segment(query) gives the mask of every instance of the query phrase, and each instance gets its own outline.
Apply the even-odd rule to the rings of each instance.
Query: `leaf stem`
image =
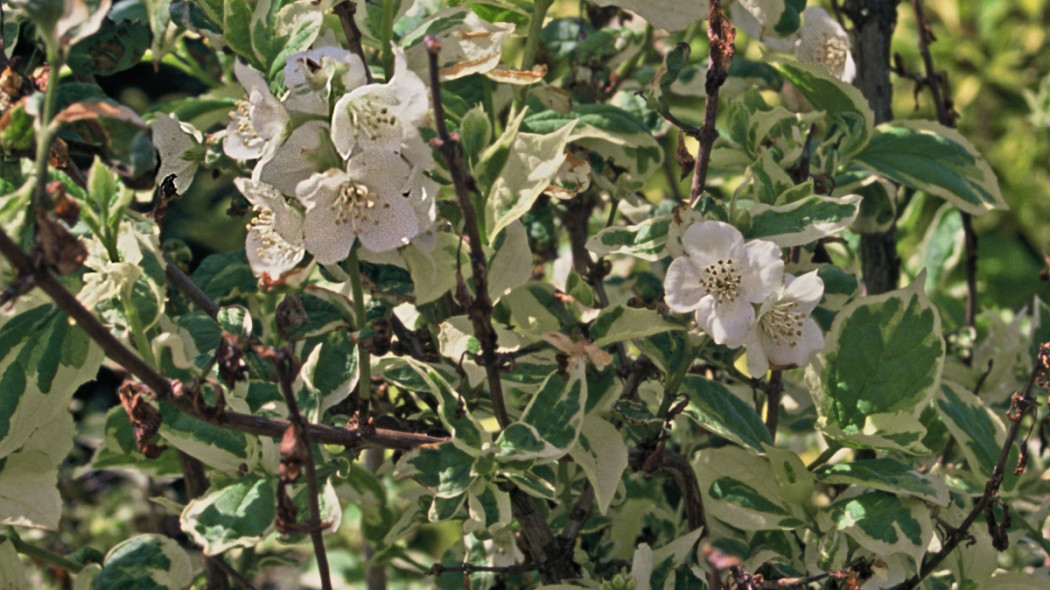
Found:
[[[84,569],[84,565],[69,559],[63,556],[48,550],[26,542],[22,540],[13,528],[9,528],[7,535],[0,535],[0,543],[4,539],[10,540],[15,550],[19,553],[59,568],[72,574],[78,574]]]
[[[359,242],[355,241],[347,260],[347,272],[350,278],[354,308],[356,328],[359,332],[364,329],[366,320],[365,316],[364,295],[360,265],[358,256]],[[368,414],[371,398],[370,353],[359,343],[356,347],[358,358],[358,388],[359,410],[363,416]]]

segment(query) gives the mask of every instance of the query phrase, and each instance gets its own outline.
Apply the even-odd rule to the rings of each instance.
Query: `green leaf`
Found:
[[[464,115],[460,123],[461,144],[468,161],[473,164],[492,140],[492,125],[482,106],[479,104]]]
[[[469,488],[478,477],[474,472],[475,455],[463,451],[453,442],[446,442],[435,445],[419,447],[408,452],[398,462],[394,473],[396,478],[412,478],[425,488],[435,497],[447,499],[459,496]]]
[[[594,415],[587,415],[584,420],[578,443],[570,452],[573,459],[582,469],[594,489],[597,506],[603,517],[607,513],[628,463],[628,450],[622,433],[609,422]]]
[[[910,465],[889,457],[881,458],[854,460],[847,463],[820,466],[814,473],[822,483],[836,485],[843,484],[859,486],[901,495],[913,496],[940,506],[948,506],[948,489],[943,480],[919,472]]]
[[[191,500],[180,515],[180,527],[202,548],[205,555],[217,555],[235,547],[253,547],[266,536],[271,529],[276,516],[275,508],[276,502],[274,482],[268,478],[248,474],[221,488],[209,490],[205,495]]]
[[[278,332],[284,340],[294,341],[330,333],[337,330],[347,330],[355,326],[352,302],[344,295],[316,285],[309,285],[301,292],[287,294],[277,309],[278,324]]]
[[[576,443],[583,421],[583,412],[587,397],[586,381],[581,364],[571,368],[568,376],[555,373],[550,375],[527,405],[520,420],[503,431],[493,445],[501,449],[498,457],[504,460],[523,461],[538,459],[554,459],[567,453]]]
[[[921,246],[922,263],[927,272],[926,291],[932,291],[941,286],[947,276],[957,265],[964,251],[964,236],[962,215],[956,208],[949,204],[944,204],[936,212]]]
[[[838,232],[847,227],[857,218],[861,202],[861,195],[848,195],[841,197],[826,197],[818,195],[812,195],[802,199],[782,206],[772,206],[759,203],[750,210],[752,225],[744,236],[749,239],[763,239],[771,241],[783,248],[803,245]]]
[[[174,449],[169,448],[162,452],[160,456],[154,459],[146,459],[137,447],[134,435],[126,412],[123,407],[118,405],[110,409],[105,416],[102,445],[97,451],[92,459],[91,468],[98,470],[116,468],[132,468],[139,472],[156,477],[176,476],[182,473],[177,454]]]
[[[189,556],[173,539],[157,534],[146,534],[133,537],[115,546],[108,552],[102,569],[92,581],[90,590],[105,590],[116,588],[131,590],[170,590],[189,587],[194,578],[194,569]]]
[[[223,39],[230,48],[236,53],[247,60],[256,69],[266,71],[254,53],[251,42],[251,26],[253,18],[252,10],[247,0],[224,0],[222,17],[223,33]]]
[[[625,254],[649,261],[656,261],[665,256],[664,252],[668,231],[672,219],[670,215],[649,218],[636,225],[623,227],[615,226],[603,229],[589,238],[586,243],[587,249],[599,256],[607,256],[611,254]]]
[[[150,29],[146,24],[136,21],[125,20],[115,23],[109,23],[94,34],[82,40],[70,48],[66,63],[77,75],[89,75],[108,76],[128,69],[139,63],[146,49],[150,47],[151,39]]]
[[[855,158],[856,162],[884,177],[943,198],[965,212],[975,215],[981,215],[992,210],[1007,208],[995,174],[987,162],[967,139],[953,129],[928,121],[894,121],[879,126],[865,148]]]
[[[939,315],[922,290],[926,278],[921,274],[911,285],[903,289],[854,301],[839,312],[826,339],[826,353],[807,368],[807,379],[818,413],[818,428],[828,436],[846,444],[922,453],[927,451],[919,442],[924,432],[916,417],[936,390],[944,363],[945,347],[941,336]]]
[[[192,274],[193,281],[216,303],[223,304],[240,302],[246,294],[257,292],[258,284],[251,270],[244,251],[238,250],[233,252],[222,254],[213,254],[206,257]]]
[[[356,345],[348,332],[332,332],[324,337],[323,341],[312,349],[302,365],[298,378],[305,386],[305,399],[300,399],[300,410],[312,422],[320,422],[325,411],[348,397],[357,385],[359,376],[358,371]]]
[[[816,110],[823,111],[831,115],[854,115],[863,123],[862,127],[855,130],[861,134],[852,138],[858,148],[872,133],[874,125],[874,114],[865,98],[857,88],[832,76],[822,64],[795,62],[782,62],[778,66],[782,74],[807,100]]]
[[[613,161],[616,165],[627,169],[629,181],[635,184],[644,184],[648,177],[659,168],[663,158],[663,151],[644,122],[631,113],[616,106],[600,104],[582,104],[574,106],[569,113],[564,114],[553,111],[543,111],[526,117],[523,124],[527,130],[542,134],[553,133],[576,120],[575,126],[566,141],[592,150]]]
[[[76,429],[70,412],[62,411],[53,416],[49,421],[41,423],[29,436],[20,448],[0,459],[0,522],[10,525],[29,526],[58,530],[64,503],[58,488],[58,468],[73,447],[73,433]],[[0,380],[0,389],[10,384]]]
[[[976,475],[975,479],[983,482],[989,479],[998,460],[1005,442],[1007,430],[1001,418],[984,404],[977,396],[958,385],[947,380],[940,385],[940,395],[935,399],[935,404],[947,428],[957,442],[957,447],[965,458],[968,466]],[[1016,485],[1017,477],[1008,469],[1003,484],[1004,489],[1009,489]],[[1006,465],[1016,465],[1017,448],[1013,447],[1007,461]]]
[[[594,4],[601,6],[618,6],[636,13],[656,27],[671,32],[680,31],[707,17],[707,10],[706,3],[698,2],[685,2],[678,0],[594,0]]]
[[[235,473],[242,470],[245,465],[250,467],[258,461],[260,449],[257,437],[204,422],[192,416],[177,410],[166,404],[159,407],[163,419],[160,435],[164,442],[198,459],[207,465],[224,472]]]
[[[735,396],[721,383],[693,375],[687,375],[683,380],[680,391],[689,397],[689,404],[683,413],[704,427],[736,443],[759,452],[764,450],[763,444],[772,445],[773,442],[765,425],[752,406]]]
[[[512,520],[512,514],[509,494],[499,489],[492,482],[485,482],[484,487],[479,491],[472,490],[467,497],[470,517],[463,525],[463,533],[467,534],[485,531],[495,532],[511,524]]]
[[[437,300],[457,285],[456,272],[449,272],[449,269],[461,268],[465,279],[470,276],[470,266],[466,251],[460,248],[461,237],[450,233],[440,232],[434,234],[434,243],[427,248],[413,243],[401,249],[401,254],[407,265],[410,273],[417,305],[422,305]],[[457,256],[462,259],[457,262]]]
[[[601,310],[591,326],[589,332],[595,346],[601,348],[621,341],[637,339],[668,331],[683,330],[683,326],[671,322],[665,319],[655,310],[628,307],[622,304],[618,304]]]
[[[785,501],[795,506],[808,507],[811,502],[815,486],[815,479],[813,474],[809,472],[799,456],[793,451],[772,446],[767,443],[764,447],[771,470]]]
[[[802,525],[802,521],[790,512],[784,502],[768,460],[751,450],[732,446],[717,448],[708,448],[698,453],[693,465],[703,496],[703,504],[709,519],[715,517],[738,529],[749,530],[761,530],[798,527]]]
[[[684,357],[691,348],[688,344],[684,333],[678,332],[664,332],[646,338],[635,340],[634,344],[665,374],[670,372],[680,365],[680,363],[685,362]]]
[[[488,288],[490,297],[495,301],[511,290],[525,284],[531,277],[533,270],[533,254],[530,248],[526,229],[522,223],[515,221],[503,228],[501,233],[496,236],[493,245],[495,252],[490,259],[488,267]]]
[[[12,541],[7,536],[0,537],[0,587],[13,589],[26,588],[31,587],[26,577],[22,563]]]
[[[529,337],[539,339],[547,332],[561,332],[563,322],[574,321],[574,318],[567,317],[570,313],[555,298],[554,287],[548,283],[530,282],[523,286],[513,290],[501,300],[509,307],[511,314],[520,330]]]
[[[898,552],[909,556],[915,566],[919,565],[933,534],[930,512],[920,500],[904,498],[880,491],[869,491],[856,494],[847,494],[833,502],[825,511],[833,527],[849,536],[866,549],[879,556],[889,556]]]
[[[562,127],[544,134],[518,133],[510,147],[503,166],[491,185],[485,205],[485,222],[491,245],[499,231],[522,217],[532,206],[535,201],[551,183],[565,159],[565,147],[576,125],[571,121]]]

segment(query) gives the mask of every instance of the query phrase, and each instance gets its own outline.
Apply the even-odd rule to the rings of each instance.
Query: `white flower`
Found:
[[[806,366],[813,355],[824,349],[824,339],[821,331],[811,314],[823,296],[824,284],[815,271],[796,277],[785,273],[783,286],[761,306],[757,321],[748,337],[747,346],[747,360],[748,370],[753,377],[761,377],[771,368],[788,368]]]
[[[178,192],[183,195],[192,183],[197,169],[204,156],[204,138],[201,132],[188,123],[180,122],[176,116],[157,112],[156,118],[148,123],[156,147],[160,158],[160,166],[156,177],[162,180],[172,173],[176,175],[175,185]]]
[[[698,325],[718,343],[731,347],[738,347],[744,344],[755,320],[754,304],[762,303],[782,282],[783,266],[779,248],[771,242],[758,239],[745,243],[742,234],[731,225],[716,221],[705,221],[691,225],[686,229],[680,241],[686,255],[674,259],[668,268],[664,283],[666,304],[674,311],[681,313],[694,312]]]
[[[361,86],[341,98],[334,106],[331,131],[333,143],[343,158],[349,159],[362,152],[383,151],[399,153],[413,165],[429,169],[433,164],[430,150],[421,137],[418,129],[426,119],[428,108],[428,90],[420,78],[406,67],[404,52],[395,47],[395,73],[387,83]]]
[[[304,234],[306,247],[321,264],[334,264],[346,258],[355,239],[359,239],[365,249],[375,252],[385,252],[407,244],[433,219],[433,205],[434,185],[416,168],[412,168],[397,154],[380,151],[371,151],[352,158],[348,163],[346,171],[335,169],[313,175],[299,184],[295,192],[306,208]]]
[[[290,119],[288,112],[279,100],[270,93],[265,81],[259,73],[238,60],[234,67],[235,75],[245,89],[248,97],[236,102],[236,110],[232,112],[223,147],[227,155],[238,160],[267,159],[283,141]]]
[[[329,135],[329,126],[326,121],[310,120],[295,128],[284,143],[280,145],[269,158],[256,164],[252,178],[273,185],[282,193],[289,196],[294,196],[298,183],[317,172],[342,166],[343,162],[331,142]]]
[[[268,184],[239,177],[234,182],[238,189],[253,206],[253,217],[248,226],[248,234],[246,240],[246,253],[252,270],[261,280],[264,285],[279,284],[305,256],[303,233],[303,215],[288,203],[276,188]]]
[[[812,62],[824,64],[834,76],[846,82],[852,82],[856,74],[856,66],[850,51],[850,41],[847,32],[823,8],[809,7],[803,13],[803,24],[799,31],[799,40],[796,50],[796,54],[801,62]]]
[[[330,96],[341,96],[366,83],[365,67],[360,57],[340,47],[320,47],[306,51],[297,53],[288,57],[284,72],[284,84],[289,92],[284,101],[285,105],[289,110],[318,115],[323,115],[326,119],[330,114]]]

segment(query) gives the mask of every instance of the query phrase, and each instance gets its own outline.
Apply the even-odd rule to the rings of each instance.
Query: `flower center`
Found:
[[[703,273],[699,285],[720,304],[735,301],[739,296],[742,274],[736,269],[734,259],[719,260],[703,269]]]
[[[776,346],[796,347],[802,335],[803,321],[806,315],[798,311],[798,302],[778,303],[761,317],[760,322],[763,330]]]
[[[235,126],[235,132],[241,139],[244,145],[250,149],[256,149],[265,142],[256,130],[250,118],[250,104],[244,100],[236,100],[236,110],[229,114]]]
[[[396,119],[389,111],[388,107],[377,103],[372,97],[365,97],[358,100],[352,101],[348,106],[351,124],[356,129],[367,134],[370,140],[377,141],[383,134],[382,126],[392,127],[396,125]]]
[[[832,72],[841,72],[846,63],[849,50],[849,44],[844,40],[835,36],[826,36],[823,43],[821,60]]]
[[[335,216],[335,225],[350,224],[356,229],[366,222],[370,222],[374,225],[379,225],[379,220],[375,218],[374,211],[378,207],[382,209],[390,208],[388,203],[380,203],[371,197],[369,187],[353,181],[349,181],[341,185],[339,195],[329,208]]]
[[[256,248],[255,252],[261,260],[272,261],[279,258],[288,256],[297,251],[295,247],[279,236],[274,228],[275,215],[271,208],[256,208],[256,216],[252,218],[247,227],[249,231],[249,240]]]

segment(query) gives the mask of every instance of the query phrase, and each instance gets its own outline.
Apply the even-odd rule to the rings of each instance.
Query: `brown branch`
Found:
[[[486,372],[494,414],[501,428],[506,428],[511,422],[505,405],[500,377],[497,350],[497,336],[492,324],[493,304],[488,292],[488,279],[485,254],[475,208],[470,195],[476,190],[475,181],[466,170],[458,136],[450,135],[445,124],[443,106],[441,99],[439,69],[437,59],[441,49],[441,43],[436,37],[429,35],[423,40],[427,50],[434,114],[438,137],[432,141],[445,158],[463,217],[464,233],[469,243],[469,256],[475,289],[475,293],[472,299],[462,279],[461,273],[457,273],[459,298],[467,311],[482,349],[481,360]]]
[[[706,76],[705,85],[706,92],[704,121],[699,134],[699,147],[695,165],[691,191],[690,206],[695,205],[705,188],[712,147],[719,134],[715,126],[720,88],[724,84],[735,49],[733,43],[735,38],[736,30],[722,14],[720,0],[711,0],[709,4],[708,35],[710,49],[709,56],[709,65]]]
[[[701,527],[705,529],[700,538],[706,535],[707,531],[705,515],[700,488],[695,472],[689,462],[682,456],[671,451],[662,450],[659,462],[654,467],[671,476],[675,481],[680,491],[690,530],[694,530]],[[629,450],[629,466],[635,470],[643,470],[652,453],[646,449],[636,447]]]
[[[211,317],[216,318],[221,307],[215,302],[188,276],[173,263],[169,260],[166,260],[165,274],[173,283],[199,307]]]
[[[967,532],[976,520],[997,497],[1005,474],[1005,466],[1025,416],[1037,408],[1038,403],[1030,392],[1040,378],[1045,376],[1050,365],[1050,343],[1043,344],[1034,367],[1021,393],[1015,393],[1012,397],[1011,409],[1006,414],[1011,423],[997,462],[987,483],[983,494],[957,528],[948,528],[947,538],[942,542],[942,547],[937,553],[925,556],[919,573],[898,586],[896,590],[909,590],[916,587],[925,578],[963,541],[971,538]]]
[[[767,403],[765,423],[772,440],[775,441],[778,424],[780,407],[782,394],[784,389],[781,370],[775,370],[771,372],[768,388],[765,389],[767,399]]]
[[[427,575],[439,576],[444,573],[449,572],[461,572],[469,576],[474,573],[481,572],[506,573],[511,573],[535,571],[536,567],[531,564],[527,564],[504,566],[484,566],[467,563],[452,565],[447,565],[439,563],[435,563],[427,573]]]
[[[319,491],[314,460],[307,435],[307,422],[299,410],[295,395],[293,382],[297,371],[296,363],[290,352],[285,349],[269,349],[262,352],[264,357],[272,362],[277,373],[278,383],[289,412],[290,425],[281,443],[281,467],[280,484],[285,485],[298,479],[300,466],[305,468],[309,516],[308,529],[317,563],[322,590],[333,590],[322,532],[325,525],[321,517],[318,497]],[[288,432],[295,438],[290,445],[286,444],[289,438]]]
[[[368,67],[361,41],[362,35],[356,24],[354,17],[357,9],[357,2],[347,0],[340,3],[333,7],[333,12],[339,19],[349,47],[349,50],[360,58],[364,67],[367,83],[371,84],[374,80]]]
[[[519,524],[520,541],[526,553],[540,574],[541,580],[544,584],[555,584],[563,580],[578,577],[578,569],[572,558],[571,544],[567,545],[553,535],[546,521],[536,509],[534,498],[514,486],[509,491],[513,513]]]
[[[583,490],[577,498],[572,511],[570,512],[568,522],[559,536],[566,546],[572,546],[582,530],[583,525],[590,513],[591,507],[593,503],[595,495],[593,486],[588,481],[585,485]]]

